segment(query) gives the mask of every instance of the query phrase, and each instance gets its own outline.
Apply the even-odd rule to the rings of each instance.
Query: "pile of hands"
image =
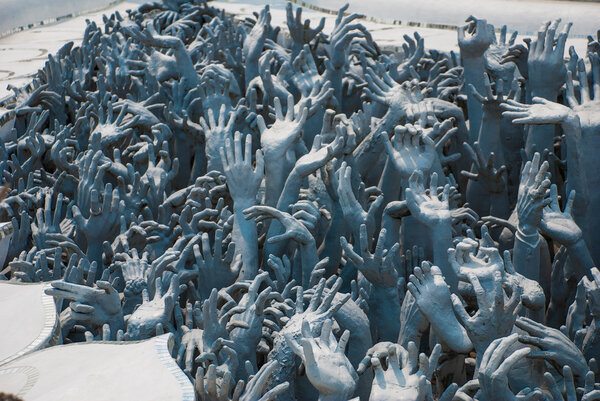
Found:
[[[193,383],[199,400],[555,400],[600,400],[599,365],[600,339],[600,243],[594,223],[600,215],[599,166],[594,156],[600,149],[600,38],[589,37],[588,53],[580,58],[571,47],[567,62],[563,56],[570,26],[557,20],[543,25],[535,38],[520,44],[482,19],[471,17],[458,30],[459,55],[426,49],[422,36],[405,36],[403,48],[380,49],[357,15],[340,8],[332,32],[324,32],[324,22],[302,21],[302,10],[287,4],[287,25],[273,27],[269,7],[241,22],[201,1],[166,0],[105,18],[103,27],[89,22],[81,45],[66,44],[36,75],[33,82],[3,103],[5,124],[14,124],[0,146],[4,198],[0,204],[0,218],[12,225],[12,241],[0,279],[23,282],[50,282],[60,315],[60,343],[144,340],[170,331],[176,340],[173,357]]]

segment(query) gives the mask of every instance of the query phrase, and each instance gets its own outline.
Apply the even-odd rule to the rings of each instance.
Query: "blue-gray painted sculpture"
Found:
[[[0,205],[0,218],[12,222],[14,233],[1,279],[29,282],[54,280],[48,292],[58,300],[63,343],[91,340],[132,341],[171,331],[177,340],[176,360],[195,385],[200,400],[452,400],[600,400],[597,359],[600,355],[600,252],[600,197],[597,155],[600,150],[600,40],[590,37],[588,53],[580,58],[571,47],[567,63],[562,57],[571,24],[560,26],[560,20],[543,24],[534,40],[521,44],[502,27],[499,36],[487,21],[470,16],[458,31],[460,55],[428,50],[417,32],[400,50],[379,48],[357,15],[340,10],[331,33],[324,32],[324,21],[313,25],[288,3],[287,30],[273,26],[268,5],[253,19],[238,21],[200,1],[163,1],[105,19],[104,28],[90,22],[80,47],[69,43],[47,61],[28,89],[17,89],[8,106],[16,127],[1,147],[2,182],[12,187]]]

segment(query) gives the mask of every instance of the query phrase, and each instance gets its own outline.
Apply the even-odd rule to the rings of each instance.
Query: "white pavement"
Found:
[[[81,43],[86,25],[86,19],[102,24],[102,14],[110,14],[116,11],[125,14],[125,10],[138,8],[143,1],[129,0],[106,9],[90,13],[86,13],[74,18],[16,33],[0,39],[0,100],[13,93],[6,88],[8,84],[19,87],[25,85],[31,81],[31,76],[37,72],[44,64],[47,59],[47,55],[56,53],[64,44],[70,41],[74,41],[76,45]]]
[[[127,10],[138,7],[145,0],[129,0],[100,11],[86,14],[64,21],[42,26],[0,38],[0,100],[13,93],[6,88],[8,84],[15,86],[22,86],[28,83],[33,75],[44,65],[48,53],[53,54],[68,41],[81,42],[86,24],[85,19],[101,22],[103,14],[110,14],[116,11],[123,13]],[[491,19],[494,14],[489,8],[492,4],[496,6],[501,5],[506,9],[522,4],[531,5],[533,1],[489,0],[484,1],[464,0],[441,1],[429,0],[410,1],[406,0],[371,0],[367,3],[362,0],[351,0],[350,12],[365,13],[371,17],[387,16],[386,20],[417,21],[431,23],[434,15],[430,9],[436,9],[437,14],[447,13],[442,4],[460,5],[470,3],[477,4],[477,8],[487,12],[475,14]],[[362,22],[371,32],[375,40],[382,46],[395,46],[403,44],[403,35],[418,31],[425,39],[426,47],[446,51],[458,51],[456,31],[447,29],[438,29],[372,22],[364,19]],[[263,8],[265,4],[270,4],[272,12],[272,24],[286,27],[285,0],[232,0],[210,2],[214,7],[221,8],[241,18],[249,16]],[[524,15],[537,24],[547,16],[563,16],[563,2],[547,1],[538,1],[535,15]],[[336,16],[306,9],[303,15],[317,23],[322,16],[326,18],[325,32],[331,32]],[[600,5],[595,4],[567,2],[575,10],[583,10],[589,5],[592,17],[600,16]],[[568,39],[567,46],[573,45],[580,55],[585,54],[587,40],[581,37]],[[317,4],[333,10],[348,0],[308,0],[307,3]],[[474,7],[453,10],[454,15],[462,21]],[[574,29],[586,20],[579,11],[572,19],[575,23]],[[509,19],[503,20],[511,29],[523,18],[514,20]],[[597,28],[585,31],[591,35]],[[519,38],[531,37],[521,34]],[[423,8],[428,4],[428,12]]]
[[[600,2],[588,2],[544,0],[392,0],[303,0],[308,4],[322,7],[331,10],[336,10],[348,2],[352,11],[389,22],[399,20],[403,23],[412,22],[458,26],[463,24],[466,17],[470,15],[485,19],[497,28],[506,23],[509,30],[516,30],[523,34],[528,35],[534,34],[544,21],[560,18],[564,21],[571,21],[575,23],[571,31],[572,36],[585,37],[596,32],[600,27]]]
[[[425,47],[444,51],[459,51],[457,41],[457,32],[452,29],[441,29],[409,26],[403,23],[399,25],[388,23],[373,22],[368,19],[359,21],[368,28],[376,42],[381,46],[396,46],[404,43],[403,35],[408,34],[412,36],[413,32],[417,31],[425,38]],[[271,9],[272,23],[286,28],[286,16],[285,9],[287,1],[279,0],[248,0],[238,1],[232,0],[230,1],[215,1],[210,4],[216,7],[221,8],[241,18],[249,16],[263,8],[265,4],[269,4]],[[362,13],[370,17],[377,17],[379,3],[386,4],[400,4],[405,0],[370,0],[366,2],[362,0],[304,0],[308,4],[319,4],[321,7],[334,10],[346,3],[350,2],[349,12]],[[306,9],[303,12],[303,19],[310,18],[315,26],[322,17],[326,17],[324,32],[332,32],[335,20],[335,15]],[[587,48],[587,38],[572,38],[567,40],[567,47],[573,45],[580,56],[584,54]],[[547,9],[554,7],[556,2],[552,1],[538,2],[542,8]],[[412,0],[410,4],[418,4],[422,1],[439,4],[437,1],[423,0],[416,1]],[[595,35],[596,29],[600,28],[600,23],[596,23],[597,27],[587,33]],[[517,41],[524,38],[531,38],[531,35],[519,35]],[[461,22],[470,14],[461,12]],[[600,15],[600,5],[594,5],[598,11],[595,15]],[[401,12],[396,11],[396,15],[402,15],[408,7]],[[510,3],[507,1],[494,1],[503,4]],[[476,2],[480,4],[484,4],[491,0]],[[508,20],[504,22],[512,26],[512,22]],[[576,6],[583,3],[568,3]],[[455,0],[446,2],[453,5]],[[430,4],[430,14],[434,4]],[[391,10],[388,16],[395,15]],[[386,18],[391,21],[396,18]],[[560,14],[554,13],[555,18]],[[367,11],[365,4],[369,4]],[[410,21],[399,18],[403,21]]]

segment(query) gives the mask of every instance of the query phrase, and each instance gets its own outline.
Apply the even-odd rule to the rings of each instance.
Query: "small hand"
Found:
[[[558,242],[566,246],[570,246],[582,238],[582,231],[574,221],[572,215],[572,208],[575,196],[575,191],[573,190],[569,193],[564,210],[561,212],[558,201],[558,192],[556,184],[552,184],[550,188],[550,204],[543,209],[542,218],[540,222],[540,228],[543,233],[554,239]]]
[[[351,334],[347,329],[342,335],[338,343],[331,331],[332,325],[332,319],[326,319],[322,326],[319,337],[315,337],[308,321],[302,321],[302,335],[299,343],[291,336],[287,336],[286,340],[296,355],[300,356],[306,368],[306,373],[311,383],[322,395],[339,396],[342,400],[352,395],[358,380],[358,376],[345,354],[346,345]]]

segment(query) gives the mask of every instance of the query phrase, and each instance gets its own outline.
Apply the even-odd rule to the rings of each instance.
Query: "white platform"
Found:
[[[101,342],[79,343],[56,346],[27,355],[0,367],[0,390],[20,396],[25,401],[111,401],[117,400],[172,401],[193,401],[195,397],[192,383],[171,358],[170,353],[174,341],[170,333],[141,342]]]
[[[5,364],[21,356],[43,348],[50,343],[58,325],[56,309],[53,297],[45,294],[44,289],[50,285],[46,283],[31,284],[0,281],[0,328],[0,365]]]

